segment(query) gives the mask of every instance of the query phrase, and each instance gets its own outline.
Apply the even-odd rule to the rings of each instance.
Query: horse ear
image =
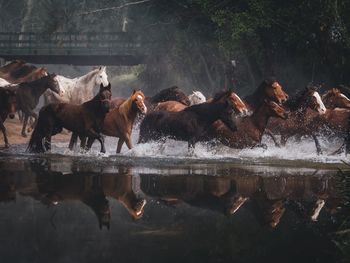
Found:
[[[136,90],[134,89],[132,94],[133,96],[136,92]]]
[[[110,91],[111,89],[111,84],[110,81],[107,87]]]

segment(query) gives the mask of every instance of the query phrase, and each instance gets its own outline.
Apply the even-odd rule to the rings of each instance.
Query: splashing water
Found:
[[[342,143],[341,139],[331,140],[331,141],[324,138],[320,138],[321,147],[325,153],[322,155],[317,155],[314,141],[310,138],[303,138],[300,143],[293,139],[290,139],[285,147],[277,148],[270,139],[264,136],[263,143],[267,145],[267,149],[261,148],[232,149],[221,144],[203,143],[197,143],[195,148],[193,154],[189,154],[186,142],[167,139],[165,143],[159,142],[151,142],[143,144],[137,144],[139,130],[137,126],[134,130],[132,137],[134,147],[130,151],[124,143],[121,154],[117,156],[130,157],[139,157],[165,159],[192,160],[208,160],[259,163],[263,162],[267,163],[278,164],[278,160],[291,161],[298,161],[322,163],[339,163],[350,160],[350,156],[344,154],[332,156],[330,154],[339,148]],[[67,148],[69,142],[54,143],[52,147],[52,154],[59,154],[71,156],[84,156],[98,158],[112,157],[116,155],[115,151],[117,146],[118,138],[105,137],[106,154],[99,153],[100,145],[96,140],[90,152],[85,152],[77,148],[71,151]]]

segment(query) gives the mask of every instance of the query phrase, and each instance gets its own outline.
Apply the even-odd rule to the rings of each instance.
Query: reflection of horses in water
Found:
[[[4,137],[5,147],[8,148],[9,146],[6,129],[4,125],[5,120],[9,117],[12,119],[15,117],[16,109],[16,93],[14,88],[12,87],[9,87],[5,88],[0,88],[0,128],[2,132]]]
[[[91,100],[80,105],[76,105],[63,103],[50,104],[45,106],[40,110],[38,122],[33,132],[27,149],[31,152],[44,152],[51,149],[51,137],[60,132],[65,128],[74,132],[81,137],[89,137],[88,146],[89,148],[95,138],[101,142],[101,152],[105,152],[103,138],[100,133],[104,118],[109,110],[110,106],[111,92],[111,88],[110,83],[106,88],[101,84],[99,93]],[[43,140],[45,137],[45,145],[43,145]]]
[[[163,111],[153,112],[147,115],[142,122],[140,128],[140,135],[139,142],[142,143],[152,140],[158,140],[163,139],[169,136],[173,139],[187,141],[188,143],[189,149],[194,148],[196,142],[203,138],[203,136],[207,130],[213,123],[219,119],[225,123],[230,129],[235,130],[236,128],[232,121],[232,117],[231,114],[233,110],[241,112],[246,110],[245,105],[241,103],[238,104],[237,98],[231,91],[219,93],[211,102],[191,106],[179,112],[173,112]]]
[[[241,208],[245,206],[253,211],[255,215],[263,225],[268,225],[275,228],[280,222],[287,209],[295,211],[298,215],[306,220],[315,221],[317,220],[323,208],[332,213],[340,198],[334,188],[336,181],[331,177],[316,177],[307,175],[294,177],[292,176],[265,177],[259,176],[247,176],[238,168],[234,168],[230,173],[243,175],[235,176],[221,177],[215,176],[211,177],[194,175],[188,177],[172,175],[173,176],[166,176],[147,174],[141,175],[141,188],[144,193],[149,196],[158,198],[167,204],[174,205],[184,202],[192,206],[199,207],[220,212],[229,215],[236,213]],[[297,207],[293,205],[298,203]],[[303,208],[303,212],[299,211]]]

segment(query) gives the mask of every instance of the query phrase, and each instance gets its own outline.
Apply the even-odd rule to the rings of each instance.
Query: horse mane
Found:
[[[277,82],[277,79],[274,77],[269,77],[260,83],[256,90],[250,95],[249,95],[244,98],[248,103],[248,104],[252,104],[257,106],[259,105],[255,105],[259,102],[264,98],[265,87],[267,86],[271,86],[273,83]]]
[[[80,79],[77,80],[82,80],[86,81],[86,83],[90,82],[95,76],[99,71],[99,69],[95,69],[91,71],[84,75],[78,78]]]
[[[311,91],[317,91],[317,87],[308,85],[308,86],[301,90],[298,90],[294,95],[292,98],[288,99],[286,103],[285,102],[285,106],[291,110],[297,110],[301,105],[306,94]]]
[[[228,96],[233,92],[231,91],[223,90],[225,91],[220,91],[215,94],[212,101],[214,103],[222,99],[223,97]]]
[[[322,99],[325,99],[331,96],[335,95],[335,96],[339,94],[340,93],[341,93],[340,89],[336,88],[331,88],[324,92],[323,96],[322,94]]]

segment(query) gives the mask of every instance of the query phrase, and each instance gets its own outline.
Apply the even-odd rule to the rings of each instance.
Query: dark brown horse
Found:
[[[257,108],[251,116],[239,117],[235,119],[235,126],[237,127],[237,131],[233,131],[227,128],[223,123],[215,122],[212,128],[209,133],[209,137],[213,139],[216,138],[225,145],[235,148],[242,148],[259,146],[261,144],[261,140],[269,119],[272,117],[276,117],[284,119],[287,119],[288,116],[286,111],[280,105],[273,101],[266,101]]]
[[[286,107],[288,107],[290,112],[289,117],[286,121],[274,118],[271,118],[269,122],[268,127],[267,133],[271,133],[275,135],[281,135],[281,144],[285,145],[287,140],[291,137],[297,135],[301,136],[308,135],[312,136],[315,129],[311,123],[314,117],[320,114],[326,113],[326,109],[317,90],[317,87],[311,87],[307,87],[300,92],[293,98],[286,103]],[[318,140],[316,145],[319,145]]]
[[[39,102],[40,96],[48,89],[52,90],[58,94],[60,94],[60,89],[55,74],[50,74],[37,80],[31,82],[27,82],[18,84],[17,89],[16,95],[17,101],[17,109],[21,111],[24,115],[24,120],[21,134],[23,137],[27,137],[26,132],[26,128],[28,121],[29,117],[33,117],[35,120],[33,126],[34,126],[37,120],[37,115],[34,111]]]
[[[245,97],[244,100],[247,106],[252,112],[258,107],[262,104],[263,104],[265,100],[270,100],[275,102],[279,104],[286,102],[288,98],[288,94],[284,91],[282,87],[275,78],[270,78],[263,81],[254,92],[254,93],[250,95]]]
[[[147,103],[156,104],[161,102],[173,100],[171,101],[177,101],[187,106],[191,105],[190,104],[190,101],[186,95],[181,89],[176,86],[175,86],[165,89],[162,90],[155,95],[151,97],[147,98]]]
[[[232,92],[228,91],[217,95],[211,102],[191,106],[179,112],[173,112],[163,111],[153,112],[147,115],[142,122],[140,128],[140,132],[139,143],[143,143],[152,140],[161,140],[167,137],[170,137],[177,140],[187,141],[190,150],[194,148],[196,142],[201,139],[209,127],[216,121],[220,119],[233,131],[236,129],[231,117],[232,109],[236,108],[233,102]]]
[[[103,138],[100,134],[104,119],[110,108],[111,90],[110,83],[106,88],[101,84],[99,92],[93,99],[80,105],[76,105],[64,103],[56,103],[45,106],[40,110],[38,121],[36,126],[32,134],[28,147],[28,151],[33,152],[44,152],[51,149],[51,137],[56,134],[61,132],[63,128],[65,128],[75,133],[80,137],[89,137],[88,143],[88,147],[90,147],[94,139],[98,139],[101,144],[101,152],[105,152]],[[43,140],[45,137],[45,145],[43,145]]]
[[[0,128],[2,132],[4,137],[5,147],[8,148],[9,146],[6,129],[4,125],[4,122],[8,116],[12,119],[14,118],[16,110],[16,96],[15,89],[11,87],[6,87],[8,88],[0,88]]]

